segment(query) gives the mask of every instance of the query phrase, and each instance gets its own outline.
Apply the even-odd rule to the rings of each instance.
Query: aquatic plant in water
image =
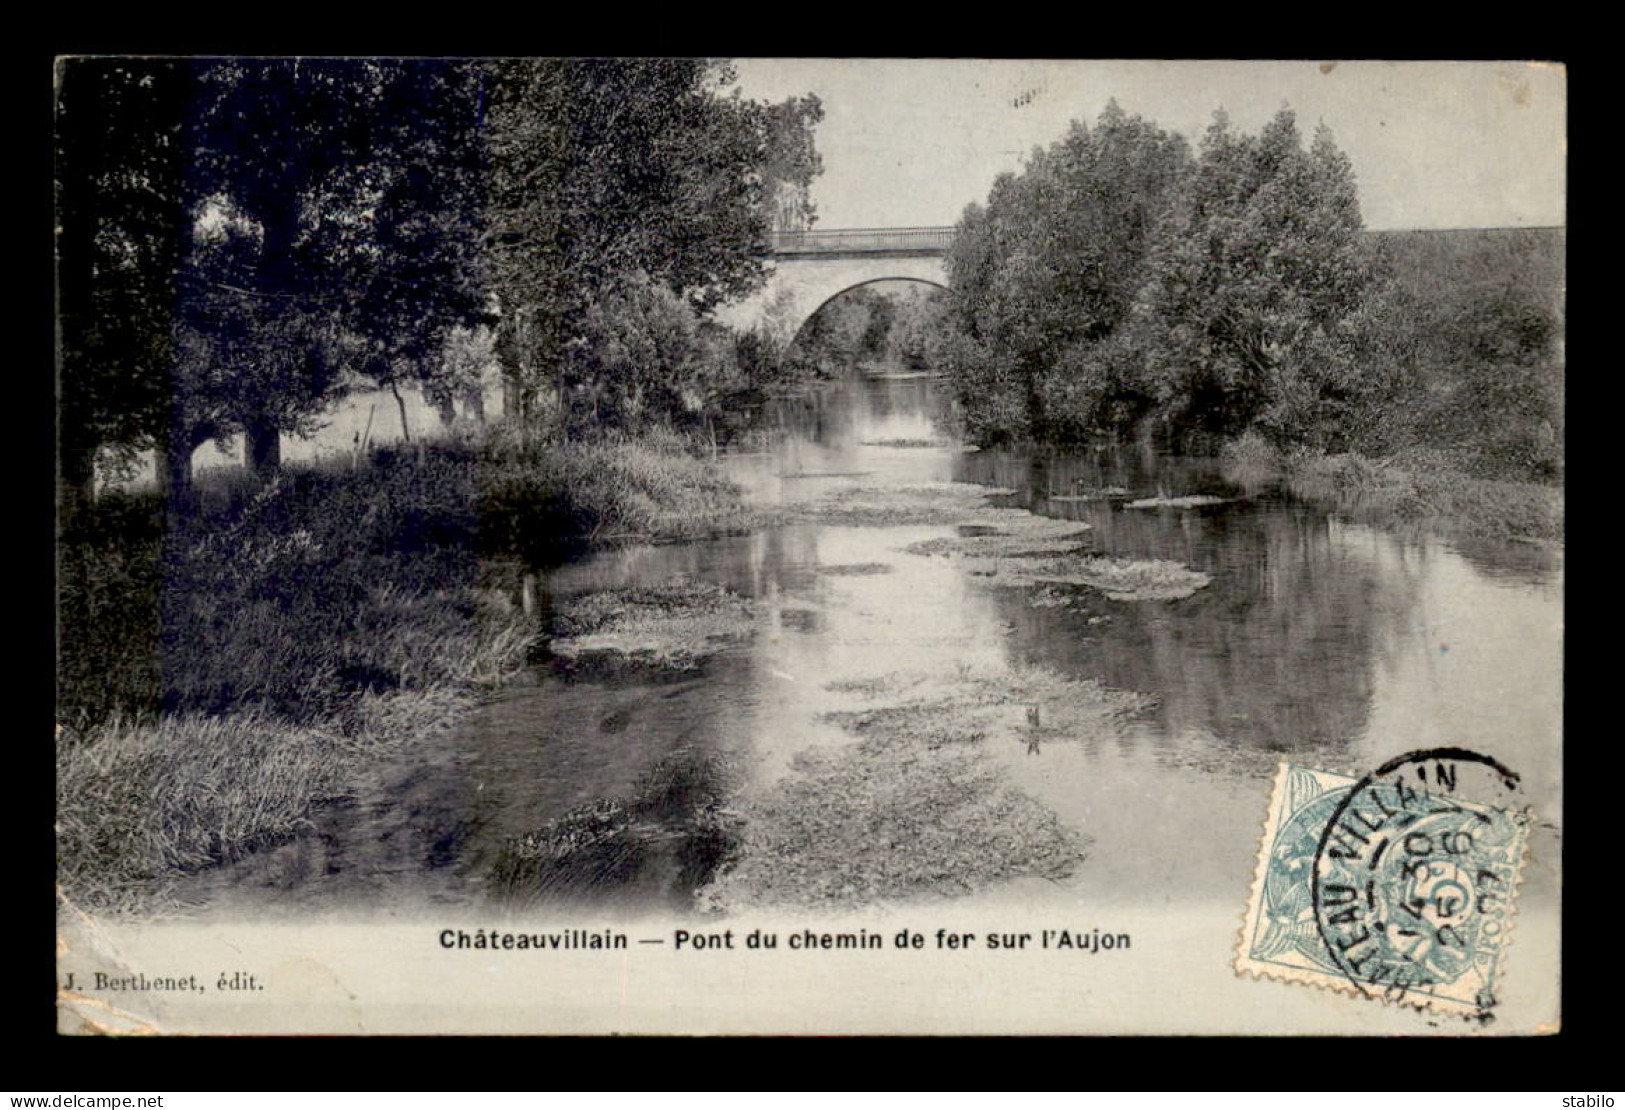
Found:
[[[823,496],[785,506],[778,514],[784,521],[879,527],[910,524],[951,524],[985,519],[991,510],[987,500],[992,497],[1013,494],[1014,490],[956,482],[930,482],[897,486],[858,486],[842,488]]]
[[[556,637],[549,643],[554,656],[573,661],[604,660],[678,670],[690,669],[730,645],[751,637],[756,614],[750,601],[719,586],[676,579],[660,586],[592,592],[565,603],[555,616]]]
[[[1161,495],[1151,498],[1145,498],[1128,501],[1124,507],[1132,509],[1145,508],[1195,508],[1227,503],[1231,499],[1208,495],[1190,495],[1171,497]]]
[[[1210,584],[1212,576],[1169,560],[1140,560],[1088,555],[1064,555],[1056,557],[1026,560],[971,560],[971,573],[989,579],[994,585],[1026,587],[1049,585],[1080,585],[1100,590],[1108,599],[1121,602],[1168,601],[1186,598]]]
[[[701,895],[701,906],[720,911],[763,905],[838,907],[915,897],[963,894],[1022,875],[1062,880],[1086,859],[1089,838],[1011,782],[989,745],[1038,737],[1068,741],[1114,735],[1131,716],[1149,707],[1150,699],[1038,668],[961,668],[948,676],[899,673],[833,682],[829,689],[883,704],[826,715],[857,739],[851,746],[799,753],[785,776],[738,804],[741,822],[737,857]]]

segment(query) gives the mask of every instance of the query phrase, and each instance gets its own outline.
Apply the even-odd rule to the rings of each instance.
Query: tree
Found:
[[[485,151],[480,133],[483,72],[471,63],[374,60],[235,59],[200,63],[203,94],[189,129],[194,228],[182,287],[181,320],[188,337],[183,375],[195,436],[242,429],[250,465],[261,472],[278,465],[280,433],[303,431],[353,372],[396,390],[401,381],[422,376],[453,328],[478,323],[486,313],[480,250]]]
[[[1545,481],[1562,475],[1564,430],[1562,324],[1563,233],[1536,229],[1381,233],[1375,237],[1380,269],[1386,280],[1369,299],[1381,340],[1378,354],[1406,392],[1387,419],[1375,424],[1382,437],[1375,449],[1419,446],[1448,452],[1452,464],[1479,477]]]
[[[824,118],[822,103],[816,95],[810,94],[765,107],[766,148],[762,173],[764,194],[771,206],[771,228],[776,231],[800,231],[809,229],[816,221],[816,209],[810,197],[809,185],[822,171],[822,161],[813,140],[814,129]]]
[[[306,431],[332,398],[360,374],[388,386],[429,372],[452,328],[478,323],[488,311],[480,253],[484,190],[483,69],[463,62],[270,59],[68,59],[58,68],[58,161],[61,468],[64,491],[87,488],[98,448],[155,449],[173,505],[188,501],[191,453],[205,440],[244,432],[249,464],[264,472],[278,464],[280,433]]]
[[[707,398],[737,372],[731,350],[725,353],[706,339],[694,308],[669,288],[639,270],[603,290],[582,316],[579,338],[569,346],[564,377],[575,415],[591,429],[614,428],[634,431],[684,414],[696,415],[704,409]]]
[[[156,450],[172,459],[173,339],[176,270],[184,239],[185,155],[180,131],[193,94],[187,64],[173,59],[71,58],[57,66],[56,148],[59,477],[64,519],[91,496],[97,450],[105,446]]]
[[[58,69],[58,177],[63,489],[85,491],[99,447],[157,448],[176,503],[186,502],[191,452],[207,439],[243,432],[249,464],[263,473],[278,465],[280,434],[305,432],[333,399],[364,378],[397,391],[408,380],[436,388],[448,342],[462,330],[497,324],[497,352],[522,390],[561,381],[567,348],[598,293],[643,272],[701,313],[753,289],[763,276],[764,175],[795,182],[818,170],[807,129],[822,113],[812,97],[773,107],[723,94],[728,68],[697,60],[463,62],[372,59],[71,59]]]
[[[1255,426],[1279,442],[1316,438],[1350,420],[1373,384],[1360,373],[1358,351],[1370,336],[1361,309],[1371,278],[1370,262],[1360,240],[1361,223],[1352,168],[1323,126],[1306,152],[1290,109],[1282,109],[1257,137],[1236,135],[1221,111],[1204,137],[1197,166],[1153,249],[1149,281],[1140,305],[1139,334],[1153,391],[1179,424],[1200,432],[1230,436]]]
[[[386,153],[362,166],[362,228],[371,233],[357,237],[345,331],[360,339],[363,350],[355,365],[379,384],[389,386],[401,408],[404,435],[406,410],[398,388],[405,381],[417,382],[432,394],[443,377],[447,343],[454,335],[491,320],[483,249],[485,185],[489,175],[482,127],[486,74],[472,64],[409,64],[390,61],[378,69],[379,97],[367,146]],[[336,211],[344,212],[345,198],[340,194]]]
[[[943,290],[932,285],[914,284],[898,297],[896,321],[888,338],[888,358],[909,371],[930,370],[937,362],[945,308]]]
[[[868,321],[858,346],[859,356],[871,362],[880,362],[889,355],[891,334],[898,318],[898,306],[893,297],[869,287],[856,292],[868,294]]]
[[[1022,174],[1004,174],[995,182],[987,206],[967,209],[949,256],[950,318],[970,342],[958,348],[975,359],[979,347],[993,347],[1011,364],[996,374],[998,389],[1016,389],[1025,418],[1008,432],[1053,439],[1074,414],[1049,403],[1057,388],[1078,384],[1051,381],[1058,369],[1080,361],[1070,349],[1100,344],[1124,322],[1142,282],[1151,236],[1185,175],[1189,159],[1184,140],[1122,110],[1113,102],[1103,111],[1092,130],[1075,121],[1064,138],[1047,149],[1034,149]],[[991,382],[970,366],[959,366],[960,395],[965,404],[985,407]],[[1019,407],[1003,396],[992,407],[1008,415]]]
[[[950,284],[944,315],[945,333],[941,346],[944,367],[949,374],[966,434],[977,443],[994,444],[1026,436],[1029,431],[1026,391],[1020,377],[1011,345],[1005,342],[999,315],[991,309],[991,289],[1003,262],[1002,246],[989,209],[973,202],[963,213],[945,262]],[[1015,176],[1005,174],[996,179],[990,201],[1009,192]]]
[[[437,408],[443,424],[449,426],[455,419],[457,401],[463,401],[474,419],[482,424],[486,419],[484,389],[486,372],[494,361],[494,330],[486,324],[473,327],[456,327],[447,337],[440,357],[430,363],[430,370],[420,381],[425,398]]]
[[[791,356],[805,374],[828,374],[832,368],[849,371],[865,359],[878,361],[886,356],[888,336],[896,313],[894,302],[870,286],[861,286],[838,295],[821,306],[805,323],[793,342]]]
[[[819,169],[808,132],[822,112],[811,97],[774,107],[722,93],[734,76],[726,65],[698,59],[528,60],[498,62],[491,68],[490,152],[493,168],[489,237],[494,290],[501,306],[499,352],[517,409],[529,411],[538,392],[551,387],[565,404],[565,355],[596,297],[638,271],[673,290],[701,314],[758,288],[766,274],[763,258],[770,216],[764,183],[769,177],[803,184]]]

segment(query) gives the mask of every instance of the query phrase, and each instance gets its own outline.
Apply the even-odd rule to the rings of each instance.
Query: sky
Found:
[[[748,97],[773,101],[813,91],[822,99],[826,115],[815,136],[825,169],[811,189],[820,228],[952,225],[969,202],[983,201],[999,172],[1019,170],[1031,149],[1058,141],[1073,118],[1092,123],[1109,101],[1196,142],[1221,106],[1238,129],[1255,134],[1284,104],[1293,108],[1306,141],[1323,121],[1355,167],[1365,224],[1372,229],[1551,226],[1565,223],[1566,76],[1561,66],[1524,62],[1303,62],[836,59],[736,59],[740,90]]]

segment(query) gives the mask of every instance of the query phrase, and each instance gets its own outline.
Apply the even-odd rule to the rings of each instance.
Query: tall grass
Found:
[[[557,558],[591,544],[632,541],[661,542],[743,530],[752,523],[736,487],[709,464],[687,453],[686,442],[674,434],[651,431],[639,438],[609,438],[597,442],[528,446],[509,444],[487,454],[479,476],[481,519],[488,530],[486,549],[507,549],[532,558]]]
[[[443,687],[360,698],[345,713],[316,725],[296,724],[257,707],[220,715],[184,714],[164,716],[149,724],[114,718],[81,734],[68,729],[59,733],[56,757],[58,882],[73,904],[104,913],[144,913],[163,906],[181,873],[236,860],[260,847],[290,838],[308,826],[315,806],[352,795],[364,770],[411,738],[444,730],[473,702],[468,692]]]
[[[137,908],[163,891],[178,872],[229,860],[267,839],[292,834],[316,802],[342,792],[343,766],[338,739],[332,733],[286,723],[260,710],[245,710],[225,717],[169,716],[147,725],[114,719],[80,736],[64,729],[57,747],[57,834],[59,882],[74,903],[103,910]]]
[[[264,487],[235,474],[201,480],[193,512],[168,521],[157,497],[117,495],[76,516],[61,537],[58,779],[60,876],[69,898],[91,910],[152,908],[177,872],[224,862],[264,842],[294,835],[315,804],[350,793],[366,762],[449,726],[484,688],[504,682],[522,665],[539,636],[521,610],[491,584],[504,563],[535,564],[616,537],[673,538],[745,523],[736,490],[673,441],[539,444],[501,433],[431,446],[380,451],[363,467],[330,464],[291,468]]]
[[[1548,484],[1484,479],[1467,474],[1447,453],[1415,449],[1380,460],[1356,453],[1330,454],[1308,451],[1280,452],[1256,435],[1246,434],[1225,448],[1223,456],[1226,477],[1252,490],[1276,482],[1298,498],[1374,523],[1420,522],[1446,534],[1559,541],[1564,535],[1565,500],[1562,488]]]
[[[518,637],[511,606],[483,586],[504,563],[546,564],[600,542],[677,539],[745,528],[751,521],[735,488],[673,436],[583,444],[530,443],[500,432],[426,448],[382,450],[362,469],[338,465],[293,467],[264,488],[227,474],[201,481],[196,510],[165,532],[163,507],[156,497],[113,497],[79,518],[61,543],[60,721],[82,729],[116,713],[144,720],[159,712],[220,712],[255,704],[300,721],[327,716],[352,693],[496,680]]]

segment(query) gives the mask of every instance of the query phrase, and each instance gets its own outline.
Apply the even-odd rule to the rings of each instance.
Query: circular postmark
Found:
[[[1331,963],[1363,994],[1424,1003],[1434,999],[1469,1006],[1485,1018],[1494,1004],[1501,945],[1508,923],[1527,814],[1516,805],[1519,777],[1491,757],[1460,748],[1438,748],[1397,757],[1361,779],[1341,799],[1323,828],[1313,862],[1311,896],[1315,925]]]

